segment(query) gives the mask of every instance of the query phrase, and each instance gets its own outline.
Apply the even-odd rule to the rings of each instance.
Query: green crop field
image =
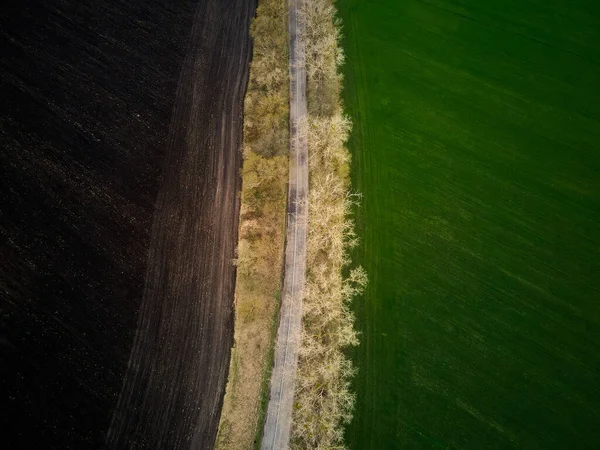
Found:
[[[355,125],[351,142],[354,188],[365,194],[356,219],[362,242],[354,257],[369,271],[370,284],[365,296],[355,303],[362,343],[352,355],[359,370],[354,387],[357,394],[356,417],[347,430],[348,445],[355,450],[451,448],[478,449],[600,449],[600,53],[600,0],[337,0],[344,27],[346,108]]]

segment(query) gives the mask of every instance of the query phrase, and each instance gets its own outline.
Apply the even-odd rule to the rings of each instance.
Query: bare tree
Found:
[[[343,354],[344,347],[358,345],[358,335],[354,328],[354,317],[348,303],[362,291],[367,282],[366,272],[360,267],[351,269],[344,280],[342,270],[350,265],[349,250],[358,243],[350,215],[353,207],[361,197],[349,191],[348,176],[350,156],[345,144],[351,129],[351,120],[344,115],[340,97],[342,78],[338,70],[345,57],[338,44],[340,37],[340,24],[330,0],[309,0],[304,9],[309,119],[307,123],[310,172],[307,255],[307,280],[303,305],[303,326],[295,396],[292,436],[292,448],[307,449],[343,448],[343,425],[351,420],[355,400],[350,388],[350,380],[355,371],[351,363]]]

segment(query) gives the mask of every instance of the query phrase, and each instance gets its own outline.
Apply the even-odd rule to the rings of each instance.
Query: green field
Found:
[[[362,241],[355,257],[369,272],[370,283],[366,295],[355,304],[362,343],[352,355],[359,369],[354,385],[358,396],[355,417],[346,434],[352,449],[428,448],[503,449],[600,449],[600,107],[600,1],[570,0],[337,0],[345,36],[345,103],[355,125],[351,142],[354,188],[365,194],[356,219]]]

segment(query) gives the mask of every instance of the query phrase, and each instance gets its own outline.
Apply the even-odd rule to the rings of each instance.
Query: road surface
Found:
[[[305,283],[308,191],[308,154],[306,128],[300,125],[306,122],[307,109],[306,88],[305,49],[303,38],[303,23],[298,19],[304,0],[289,0],[290,97],[290,158],[285,263],[282,302],[275,348],[274,363],[270,387],[270,394],[261,447],[264,450],[278,450],[288,448],[292,418],[294,392],[300,342],[302,307],[302,295]]]

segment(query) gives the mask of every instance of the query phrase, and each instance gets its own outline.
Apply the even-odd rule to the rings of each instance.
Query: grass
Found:
[[[341,0],[337,2],[345,25],[345,102],[354,125],[351,141],[353,186],[364,194],[356,221],[361,243],[353,256],[370,272],[365,295],[353,304],[362,341],[352,356],[359,370],[354,383],[357,400],[354,418],[345,435],[351,449],[407,448],[594,449],[600,441],[600,391],[597,384],[600,377],[600,196],[600,3],[590,2],[436,0],[367,2],[356,0]]]
[[[234,342],[227,385],[215,448],[229,450],[259,447],[268,393],[268,382],[272,365],[275,329],[279,309],[283,255],[288,165],[287,155],[289,146],[288,110],[287,9],[282,0],[263,0],[259,6],[251,28],[253,40],[253,58],[250,68],[250,78],[245,101],[244,134],[241,205],[237,265]]]
[[[271,345],[268,357],[267,364],[265,368],[261,385],[261,394],[259,414],[256,432],[255,435],[255,441],[254,449],[259,450],[260,448],[261,442],[269,396],[269,387],[270,379],[273,367],[274,356],[275,350],[274,345]],[[281,294],[279,291],[276,296],[276,308],[270,328],[270,341],[275,343],[278,323],[277,316],[278,318],[281,302]]]

